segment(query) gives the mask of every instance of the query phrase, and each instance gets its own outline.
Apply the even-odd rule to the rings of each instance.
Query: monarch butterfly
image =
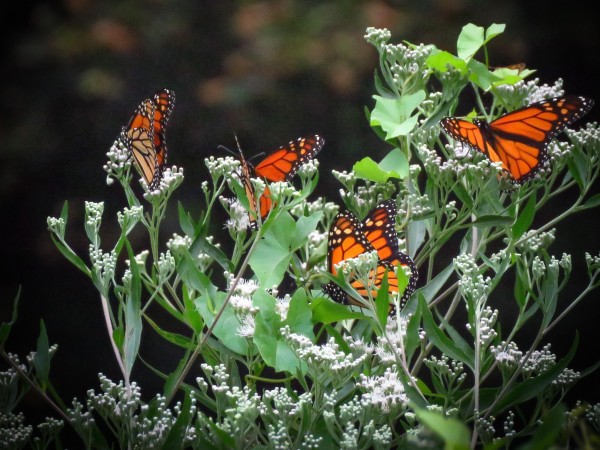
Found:
[[[130,148],[136,163],[150,190],[156,189],[162,177],[162,171],[167,161],[167,151],[165,137],[165,128],[174,106],[175,96],[173,91],[166,89],[160,89],[152,99],[146,99],[139,104],[128,125],[123,130],[124,138]]]
[[[273,207],[273,203],[268,185],[261,195],[257,205],[254,189],[250,179],[257,176],[265,179],[270,182],[290,181],[301,165],[314,158],[322,148],[325,142],[323,138],[317,135],[312,135],[307,137],[302,137],[285,145],[280,147],[262,160],[258,165],[254,166],[246,160],[239,146],[238,147],[241,165],[241,178],[250,206],[250,220],[251,226],[256,227],[257,215],[260,214],[260,218],[264,219]]]
[[[408,284],[400,301],[401,307],[415,290],[418,277],[417,267],[411,258],[399,251],[398,240],[395,228],[396,207],[394,200],[385,200],[370,211],[362,223],[349,211],[341,212],[335,217],[329,233],[327,262],[329,272],[336,276],[337,272],[335,265],[347,259],[356,257],[364,253],[376,250],[379,258],[379,264],[370,277],[375,279],[375,287],[379,288],[386,272],[388,278],[389,292],[398,292],[398,280],[394,270],[395,266],[409,267],[411,272]],[[362,302],[348,295],[338,286],[331,281],[322,289],[335,301],[342,303],[364,306]],[[350,284],[359,293],[363,299],[368,300],[369,296],[368,288],[359,280],[354,280]],[[371,292],[371,296],[376,296],[376,292]],[[389,312],[393,311],[392,304]]]
[[[472,122],[451,117],[442,118],[441,124],[444,130],[455,139],[483,153],[493,162],[501,162],[504,170],[508,172],[515,182],[523,183],[533,178],[548,159],[548,145],[551,139],[567,126],[587,113],[594,104],[593,100],[577,96],[564,96],[550,99],[535,103],[504,115],[489,123],[475,118]]]

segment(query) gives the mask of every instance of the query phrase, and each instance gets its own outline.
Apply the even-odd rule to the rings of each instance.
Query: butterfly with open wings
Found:
[[[259,177],[271,182],[290,181],[302,165],[316,156],[322,148],[325,142],[323,138],[318,135],[304,136],[279,148],[268,155],[259,163],[255,166],[246,160],[240,148],[238,147],[241,165],[241,179],[250,207],[249,213],[251,226],[256,227],[258,216],[264,220],[273,207],[273,202],[268,185],[257,200],[254,188],[251,182],[251,178]]]
[[[417,267],[410,257],[399,250],[398,239],[395,229],[395,223],[397,211],[394,200],[385,200],[372,209],[361,223],[355,215],[348,211],[341,212],[335,217],[329,232],[327,263],[329,272],[337,276],[336,265],[350,258],[354,258],[364,253],[377,251],[379,262],[373,274],[369,277],[375,280],[372,288],[379,289],[384,277],[387,272],[389,293],[399,292],[398,278],[394,270],[397,266],[410,269],[409,281],[400,300],[401,308],[415,290],[418,277]],[[334,301],[364,307],[364,303],[347,294],[336,283],[330,282],[322,288]],[[366,302],[369,298],[369,287],[364,285],[360,280],[354,280],[349,283]],[[378,294],[373,289],[370,294],[373,299]],[[390,305],[390,313],[394,311],[393,305]]]
[[[503,168],[515,182],[521,184],[533,178],[549,159],[548,146],[552,138],[573,122],[588,113],[594,104],[593,100],[578,96],[564,96],[538,102],[506,114],[491,122],[475,119],[471,122],[453,117],[442,118],[441,126],[451,137],[483,153],[493,162],[501,162]]]

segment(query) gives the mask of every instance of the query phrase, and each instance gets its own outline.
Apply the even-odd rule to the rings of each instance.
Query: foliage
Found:
[[[600,407],[581,403],[567,414],[561,399],[577,380],[594,372],[596,365],[581,373],[568,368],[578,346],[575,332],[571,352],[559,359],[543,339],[599,282],[600,256],[585,255],[589,283],[575,291],[566,289],[572,267],[570,255],[555,256],[550,253],[557,224],[573,214],[598,206],[598,197],[589,195],[600,172],[598,124],[589,124],[550,145],[551,168],[523,186],[512,185],[485,157],[442,142],[439,119],[454,113],[465,88],[474,90],[472,114],[490,119],[535,100],[563,94],[561,82],[548,86],[525,80],[533,71],[489,68],[486,44],[505,30],[495,23],[486,29],[467,24],[458,38],[456,55],[428,45],[389,44],[389,31],[369,29],[365,38],[377,49],[380,59],[374,107],[366,113],[373,129],[392,149],[379,163],[368,157],[356,163],[352,172],[333,172],[342,185],[343,204],[361,218],[382,198],[396,198],[401,244],[420,269],[419,287],[405,307],[389,318],[377,313],[375,304],[358,311],[324,298],[321,287],[333,278],[326,270],[327,232],[339,207],[325,199],[308,200],[318,181],[318,163],[309,163],[299,171],[299,188],[287,183],[269,184],[276,206],[256,230],[248,227],[249,200],[238,176],[239,162],[232,157],[205,160],[210,180],[202,182],[205,206],[197,218],[178,205],[180,231],[163,244],[158,237],[169,201],[184,179],[182,168],[166,168],[158,190],[137,195],[129,150],[118,138],[109,152],[105,170],[124,190],[127,206],[117,213],[122,235],[110,246],[100,240],[104,203],[86,202],[85,230],[89,240],[89,255],[76,255],[66,239],[68,204],[57,218],[47,219],[51,237],[60,252],[91,280],[98,291],[122,380],[115,383],[100,373],[100,391],[88,390],[87,399],[66,405],[51,384],[50,363],[57,347],[51,346],[42,321],[36,350],[23,364],[5,348],[17,315],[16,302],[12,319],[0,327],[0,353],[12,367],[1,375],[1,431],[8,448],[21,448],[29,443],[40,449],[59,439],[62,423],[71,425],[86,448],[409,448],[499,448],[521,443],[533,448],[576,442],[581,447],[598,442]],[[131,377],[134,365],[143,363],[139,344],[148,328],[185,355],[168,373],[151,368],[164,382],[163,391],[147,402],[142,401],[140,385]],[[32,387],[50,403],[62,420],[47,419],[36,436],[18,412],[19,400]],[[229,213],[226,251],[208,232],[217,203]],[[174,331],[160,326],[156,310],[173,318],[186,332]],[[131,234],[147,233],[149,249],[134,251]],[[540,224],[538,219],[542,210],[558,203],[562,212]],[[399,298],[381,289],[375,303],[387,305]],[[497,306],[518,311],[515,320],[502,315]],[[526,328],[532,335],[529,343],[520,341],[518,332]],[[256,193],[264,192],[264,180],[254,180]],[[560,195],[572,191],[574,200],[568,205]],[[483,50],[484,63],[474,59]],[[236,198],[224,198],[228,189]]]

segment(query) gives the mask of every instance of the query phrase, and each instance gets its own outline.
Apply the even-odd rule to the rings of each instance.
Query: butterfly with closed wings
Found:
[[[394,271],[395,267],[410,268],[410,274],[409,281],[400,300],[401,308],[415,290],[418,277],[417,267],[410,257],[399,250],[398,239],[395,229],[395,223],[397,211],[394,200],[387,200],[382,202],[370,211],[364,220],[360,222],[355,215],[348,211],[341,212],[335,217],[329,232],[327,261],[328,265],[328,271],[335,276],[337,273],[336,264],[368,252],[377,251],[379,262],[375,271],[369,278],[374,279],[374,288],[379,288],[387,271],[389,293],[399,292],[399,285],[397,276]],[[364,307],[364,303],[344,292],[336,283],[330,282],[322,288],[334,301]],[[360,280],[354,280],[349,283],[365,301],[369,301],[369,293],[373,299],[377,295],[376,290],[368,291],[369,287],[364,285]],[[390,304],[390,313],[394,312],[394,305]]]
[[[453,117],[442,118],[441,126],[451,137],[483,153],[493,162],[501,162],[503,168],[515,182],[521,184],[533,178],[549,159],[548,146],[552,138],[573,122],[588,113],[594,103],[593,100],[578,96],[564,96],[538,102],[506,114],[491,122],[475,119],[471,122]]]
[[[123,140],[132,153],[135,162],[149,189],[154,190],[159,184],[162,177],[162,173],[167,161],[167,150],[165,136],[165,128],[174,107],[175,95],[173,91],[166,89],[161,89],[150,99],[146,99],[139,104],[128,124],[122,131]]]
[[[250,209],[249,213],[251,227],[256,228],[259,214],[261,221],[265,219],[273,207],[273,202],[268,185],[257,200],[251,178],[259,177],[264,179],[268,182],[290,181],[302,165],[316,156],[322,148],[325,142],[323,138],[317,135],[305,136],[282,146],[268,155],[258,164],[254,166],[246,159],[238,145],[241,165],[241,179],[249,204]]]

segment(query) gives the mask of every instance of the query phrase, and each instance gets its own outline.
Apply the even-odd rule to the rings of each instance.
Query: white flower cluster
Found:
[[[378,407],[383,413],[387,413],[397,407],[405,408],[408,404],[408,398],[404,390],[403,384],[398,377],[396,366],[386,368],[384,374],[369,377],[361,373],[357,386],[363,388],[365,391],[362,396],[363,400],[369,404]]]
[[[33,427],[30,425],[25,425],[25,418],[22,412],[15,414],[11,412],[5,413],[0,411],[0,442],[2,448],[13,449],[25,448],[25,446],[29,440],[33,432]]]
[[[143,205],[135,206],[135,205],[130,208],[125,207],[123,211],[117,211],[117,218],[118,222],[122,229],[128,233],[142,218],[143,212]]]
[[[159,282],[165,281],[174,273],[176,266],[175,259],[169,250],[163,253],[161,252],[157,261],[158,275]]]
[[[89,249],[90,259],[94,269],[106,283],[107,282],[114,278],[117,261],[117,253],[113,250],[105,254],[100,248],[96,248],[90,243]]]
[[[486,418],[480,415],[479,411],[475,410],[475,425],[479,434],[484,442],[492,440],[495,434],[494,422],[496,421],[495,417],[491,415]]]
[[[486,347],[488,345],[496,338],[498,333],[493,328],[497,320],[498,316],[498,310],[492,310],[488,305],[481,311],[481,315],[479,319],[479,335],[480,343],[482,347]],[[470,331],[472,331],[472,327],[470,323],[466,323],[466,328]]]
[[[523,250],[528,251],[535,253],[542,249],[547,249],[555,240],[555,236],[556,230],[554,228],[544,232],[540,232],[536,230],[531,230],[525,233],[521,239],[519,247]]]
[[[230,156],[224,157],[215,158],[211,156],[205,159],[205,164],[214,180],[215,179],[222,176],[229,180],[232,175],[237,173],[240,167],[240,161],[237,159]]]
[[[114,179],[122,179],[131,166],[132,162],[130,149],[126,140],[121,134],[114,142],[107,153],[108,161],[103,167],[103,168],[108,174],[106,182],[109,185],[113,183]]]
[[[577,130],[567,129],[565,131],[573,146],[581,148],[588,148],[590,154],[596,161],[600,146],[600,125],[596,122],[589,122]]]
[[[556,356],[550,350],[551,344],[547,344],[540,351],[536,350],[532,352],[530,356],[525,363],[522,370],[525,376],[530,376],[544,373],[556,364]]]
[[[177,254],[183,250],[188,250],[192,242],[192,240],[189,236],[185,235],[186,236],[181,236],[173,232],[173,236],[167,242],[166,246],[173,254]]]
[[[575,383],[581,378],[581,373],[572,369],[566,368],[559,374],[558,378],[552,381],[552,385],[558,387],[566,388],[573,385]]]
[[[453,259],[454,267],[459,275],[459,286],[464,295],[468,298],[472,298],[475,302],[480,303],[486,299],[490,291],[491,279],[488,277],[485,278],[480,274],[474,259],[470,254],[462,254]]]
[[[589,272],[594,272],[599,270],[600,268],[600,254],[597,256],[593,256],[587,252],[585,254],[585,259],[588,271]]]
[[[372,27],[368,27],[365,34],[364,39],[368,42],[377,47],[383,46],[391,37],[391,32],[386,28],[380,29]]]
[[[382,364],[390,366],[396,364],[397,360],[403,353],[404,346],[403,342],[406,338],[406,330],[410,316],[400,316],[400,325],[398,327],[397,318],[393,317],[389,319],[386,325],[386,331],[385,336],[377,336],[377,343],[373,351]]]
[[[226,221],[225,226],[230,232],[237,233],[247,230],[250,226],[250,217],[247,210],[237,198],[226,198],[220,195],[219,199],[221,203],[227,211],[230,218]]]
[[[317,159],[309,159],[303,164],[298,168],[297,173],[301,178],[305,178],[310,179],[318,172],[319,162]]]
[[[500,367],[504,367],[512,370],[518,366],[522,360],[523,354],[518,348],[517,344],[513,341],[508,342],[502,341],[499,345],[490,347],[490,351],[494,356]]]
[[[47,220],[48,230],[55,234],[62,240],[64,240],[64,236],[66,227],[66,223],[63,218],[57,218],[48,216]]]
[[[340,349],[334,338],[330,338],[327,343],[320,345],[313,344],[309,338],[303,335],[291,332],[290,328],[287,325],[279,331],[300,360],[306,363],[312,371],[318,374],[325,372],[341,380],[353,372],[356,368],[361,366],[368,356],[367,354],[356,356],[352,354],[347,354]]]
[[[73,409],[67,410],[72,422],[84,428],[88,428],[94,420],[91,413],[95,412],[113,427],[127,431],[132,448],[161,448],[181,411],[181,403],[177,403],[173,408],[174,414],[166,405],[166,399],[158,394],[152,403],[153,407],[151,411],[148,405],[141,402],[141,390],[134,381],[129,387],[124,386],[123,382],[115,383],[100,373],[100,393],[88,390],[87,411],[83,412],[83,405],[75,401]],[[193,416],[196,412],[195,399],[192,398],[191,410],[189,411]]]
[[[323,212],[326,216],[328,215],[332,217],[337,213],[339,209],[338,205],[332,202],[326,202],[323,197],[318,197],[317,199],[311,202],[303,202],[299,204],[294,206],[291,210],[291,214],[297,217],[300,217],[304,215],[311,215],[317,212]]]
[[[104,202],[96,202],[86,201],[85,204],[86,222],[86,226],[98,230],[100,227],[102,216],[104,209]]]
[[[455,361],[444,355],[439,358],[431,354],[424,362],[428,368],[430,368],[437,376],[441,380],[445,382],[447,389],[460,387],[459,386],[463,383],[468,374],[464,372],[464,363]]]
[[[183,168],[179,168],[175,165],[170,168],[164,168],[161,173],[160,181],[158,185],[154,190],[150,191],[148,190],[143,197],[149,201],[160,200],[175,190],[182,184],[184,177]],[[149,188],[146,184],[144,180],[142,180],[147,189]]]

